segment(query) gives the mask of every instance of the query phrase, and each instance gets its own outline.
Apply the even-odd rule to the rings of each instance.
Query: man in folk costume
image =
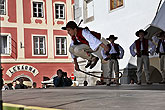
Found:
[[[156,47],[150,40],[144,38],[145,35],[147,35],[147,32],[141,29],[142,30],[140,30],[135,33],[137,37],[138,37],[140,38],[136,40],[130,47],[130,52],[133,57],[135,57],[137,54],[137,74],[136,72],[138,82],[136,83],[139,85],[141,85],[141,81],[142,73],[143,63],[144,65],[144,70],[146,79],[146,83],[149,85],[153,83],[150,80],[149,65],[150,65],[149,62],[149,52],[152,56],[153,55]]]
[[[109,70],[109,75],[108,77],[112,78],[112,74],[114,70],[115,74],[115,79],[116,77],[115,83],[118,85],[120,85],[119,81],[118,77],[119,79],[119,66],[118,59],[122,59],[124,55],[124,49],[118,44],[117,44],[113,42],[119,38],[114,36],[115,35],[110,35],[109,38],[105,39],[110,41],[110,43],[106,45],[109,47],[109,51],[105,54],[105,50],[103,49],[102,48],[101,52],[103,59],[107,61],[108,59],[109,61],[109,68],[110,72]],[[107,83],[108,86],[112,83],[110,79]]]
[[[78,27],[76,23],[73,21],[69,21],[66,25],[66,27],[62,27],[62,29],[67,30],[68,34],[71,36],[72,42],[71,42],[69,50],[73,59],[74,59],[75,69],[75,70],[79,71],[80,70],[79,67],[77,60],[77,57],[80,57],[84,59],[87,59],[88,61],[87,65],[85,66],[86,68],[90,66],[90,69],[92,69],[97,63],[99,59],[99,58],[93,55],[92,53],[98,50],[99,46],[100,46],[106,50],[107,52],[108,48],[105,44],[103,44],[97,37],[90,33],[92,32],[88,30],[90,29],[82,28]]]
[[[160,38],[158,42],[158,44],[156,49],[156,53],[159,53],[160,61],[160,67],[162,78],[162,82],[161,80],[160,84],[165,84],[165,32],[162,31],[159,35],[158,37]]]

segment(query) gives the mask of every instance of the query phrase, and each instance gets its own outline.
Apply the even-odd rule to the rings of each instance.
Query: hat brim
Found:
[[[106,38],[106,40],[112,40],[110,39],[117,40],[118,38],[118,37],[115,37],[111,38]]]
[[[134,34],[138,37],[139,37],[139,33],[142,32],[145,34],[143,35],[147,35],[149,33],[146,31],[138,31]]]
[[[63,27],[60,29],[65,30],[66,30],[66,27]]]

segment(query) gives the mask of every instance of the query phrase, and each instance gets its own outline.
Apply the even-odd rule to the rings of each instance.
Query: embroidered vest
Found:
[[[143,38],[142,42],[139,40],[141,39],[139,39],[135,41],[137,54],[137,57],[141,57],[141,55],[147,55],[148,57],[148,39]],[[143,50],[141,52],[141,42],[143,46]]]

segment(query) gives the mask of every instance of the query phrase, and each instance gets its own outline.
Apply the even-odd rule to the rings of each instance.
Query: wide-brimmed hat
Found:
[[[147,35],[148,33],[149,32],[142,30],[144,29],[141,29],[134,34],[139,37],[139,33],[142,32],[145,34],[143,35]]]
[[[66,30],[66,28],[72,28],[73,29],[78,27],[76,23],[73,21],[69,21],[66,25],[66,27],[62,27],[61,29]]]
[[[109,39],[117,40],[119,38],[114,36],[115,35],[110,35],[108,39],[107,37],[106,40],[111,40]]]
[[[165,37],[165,32],[163,31],[162,31],[158,33],[157,37],[161,37],[159,38],[164,37]]]

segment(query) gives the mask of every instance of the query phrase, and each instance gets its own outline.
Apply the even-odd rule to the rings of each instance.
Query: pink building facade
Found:
[[[0,39],[1,57],[1,64],[4,69],[3,74],[3,78],[6,83],[14,81],[17,79],[22,77],[31,82],[31,83],[36,82],[38,87],[42,87],[41,82],[44,76],[51,78],[55,75],[57,70],[60,69],[67,72],[69,77],[74,71],[74,66],[72,62],[72,59],[68,50],[70,42],[70,38],[65,31],[61,30],[61,27],[66,25],[68,21],[73,19],[73,10],[74,0],[2,0],[1,4],[0,14],[1,30],[0,34],[1,40]]]

